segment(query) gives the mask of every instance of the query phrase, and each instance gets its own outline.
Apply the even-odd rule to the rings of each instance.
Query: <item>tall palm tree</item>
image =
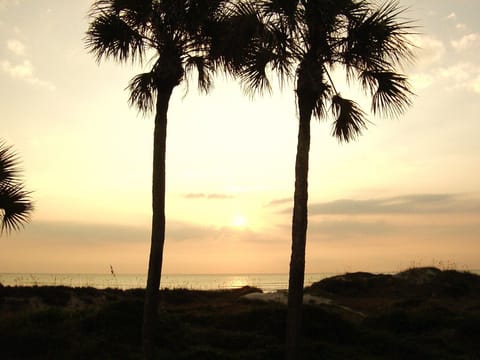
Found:
[[[11,147],[6,145],[3,141],[0,141],[0,220],[1,226],[0,233],[7,232],[14,230],[19,230],[21,226],[28,222],[30,215],[33,210],[33,206],[30,197],[30,192],[26,191],[20,177],[19,160],[17,156],[13,151]]]
[[[151,58],[149,71],[135,76],[128,85],[130,93],[129,103],[144,113],[155,111],[155,123],[153,145],[152,220],[151,242],[143,321],[143,350],[145,359],[153,359],[153,350],[154,326],[157,312],[165,236],[165,159],[167,128],[167,112],[173,89],[184,81],[189,71],[195,69],[198,74],[198,85],[205,93],[211,87],[212,73],[216,68],[209,56],[211,38],[219,28],[214,25],[218,13],[222,11],[225,1],[203,0],[97,0],[92,6],[90,12],[91,21],[86,35],[86,45],[99,61],[105,58],[110,58],[123,63],[130,61],[142,63],[147,56]]]
[[[403,18],[404,10],[396,0],[390,0],[379,6],[365,0],[258,0],[249,5],[236,5],[234,12],[241,14],[246,18],[255,19],[270,31],[265,34],[257,31],[258,38],[255,46],[249,46],[244,54],[247,58],[238,61],[235,70],[249,90],[268,88],[267,69],[278,70],[281,78],[294,74],[299,122],[298,139],[295,168],[295,183],[292,225],[292,241],[289,280],[286,357],[290,360],[298,358],[305,265],[305,254],[308,218],[308,181],[310,134],[311,117],[323,119],[333,116],[332,134],[342,142],[348,142],[358,137],[367,126],[366,114],[355,101],[342,97],[338,87],[332,81],[332,72],[344,72],[347,83],[357,81],[371,98],[371,109],[373,113],[388,116],[398,116],[410,105],[412,93],[406,77],[397,70],[403,63],[413,60],[412,45],[407,38],[415,30],[412,22]],[[257,22],[252,28],[261,28]]]

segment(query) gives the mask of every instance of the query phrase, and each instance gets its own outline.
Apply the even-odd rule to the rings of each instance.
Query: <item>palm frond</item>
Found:
[[[328,110],[327,103],[328,105],[328,100],[331,96],[333,92],[333,90],[331,86],[327,83],[326,82],[322,82],[321,87],[321,92],[317,94],[317,97],[313,111],[313,116],[320,120],[325,119],[326,119],[328,114]]]
[[[13,230],[18,230],[27,223],[30,221],[30,215],[33,210],[33,206],[30,197],[30,193],[24,190],[20,184],[14,184],[0,187],[0,213],[3,212],[1,219],[2,226],[1,227],[0,234],[5,230],[9,233]]]
[[[225,66],[228,72],[239,78],[246,94],[252,95],[256,93],[271,92],[271,85],[267,74],[271,69],[278,76],[280,85],[283,86],[293,75],[293,64],[294,58],[291,52],[293,45],[288,24],[280,19],[275,19],[268,6],[271,1],[246,1],[233,4],[227,14],[227,24],[232,32],[227,36],[225,57],[223,57]]]
[[[259,42],[265,32],[265,27],[255,6],[254,2],[248,1],[246,2],[231,2],[225,7],[224,12],[220,15],[215,23],[207,31],[211,41],[210,43],[209,56],[215,64],[217,68],[233,75],[237,75],[248,60],[251,67],[256,50],[260,49]]]
[[[123,19],[131,26],[138,28],[143,28],[150,21],[153,14],[154,4],[154,0],[97,0],[92,5],[88,14],[90,18],[95,18],[107,14],[118,16]]]
[[[33,211],[33,206],[30,197],[30,192],[25,191],[22,185],[18,183],[13,184],[8,184],[0,186],[0,215],[1,227],[0,234],[5,230],[9,233],[13,230],[18,230],[29,221],[31,212]]]
[[[270,13],[277,14],[281,16],[284,16],[292,22],[296,22],[296,14],[298,10],[298,6],[299,0],[271,0],[269,1],[263,1],[263,8]]]
[[[115,0],[117,9],[117,13],[122,15],[126,22],[132,27],[139,30],[138,31],[143,34],[148,33],[148,27],[152,22],[152,20],[155,15],[155,2],[151,0]]]
[[[135,106],[141,112],[145,114],[153,110],[155,105],[155,100],[158,88],[157,83],[157,78],[154,72],[149,72],[136,75],[129,83],[127,88],[130,92],[129,102],[130,106]]]
[[[154,1],[150,0],[100,0],[101,2],[105,2],[110,3],[113,9],[118,13],[124,11],[133,12],[139,14],[143,13],[144,14],[148,12],[152,9],[152,5]]]
[[[258,11],[257,4],[253,1],[229,1],[224,8],[224,12],[222,15],[224,19],[229,18],[243,18],[243,19],[252,17],[256,17],[257,21],[261,21],[260,19],[261,15]]]
[[[125,21],[117,14],[104,12],[98,15],[90,24],[86,34],[86,47],[96,56],[98,63],[103,58],[111,57],[121,62],[125,62],[130,58],[133,62],[137,59],[142,59],[145,49],[145,43],[142,35]]]
[[[271,84],[269,79],[265,72],[253,72],[249,73],[244,73],[242,76],[242,87],[243,93],[251,99],[257,94],[262,95],[266,93],[271,94],[272,90]]]
[[[332,135],[338,138],[342,142],[348,142],[358,137],[366,127],[366,122],[365,114],[355,101],[343,98],[337,94],[332,97],[332,104],[331,106],[332,112],[336,119],[333,124]]]
[[[161,22],[171,29],[187,29],[189,26],[188,21],[189,21],[187,13],[190,2],[189,0],[162,0],[156,2],[158,14],[161,14]]]
[[[208,62],[205,57],[199,56],[189,56],[185,62],[185,71],[189,72],[194,69],[197,71],[198,81],[198,88],[206,93],[209,91],[212,85],[211,70],[210,64]]]
[[[201,29],[207,24],[218,19],[225,10],[229,2],[224,0],[191,0],[185,2],[185,13],[184,11],[185,18],[184,22],[185,28],[190,34],[197,33],[199,29]],[[178,23],[178,19],[173,19],[176,20]]]
[[[286,29],[285,34],[293,35],[303,23],[304,7],[299,5],[299,1],[293,0],[261,0],[255,2],[257,8],[260,14],[265,18],[265,22],[267,25],[272,24],[277,26],[280,25]]]
[[[366,6],[363,12],[357,14],[357,16],[349,19],[348,28],[348,34],[345,40],[343,53],[342,57],[347,67],[353,67],[359,69],[373,69],[385,66],[387,63],[394,65],[412,61],[414,56],[413,51],[413,46],[408,37],[414,33],[415,26],[412,21],[402,19],[401,14],[402,16],[406,9],[401,7],[397,0],[391,0],[373,11],[369,6]]]
[[[296,58],[294,52],[296,49],[296,43],[290,35],[292,30],[283,22],[267,22],[260,41],[258,41],[259,46],[263,47],[266,51],[270,53],[269,58],[269,65],[276,74],[280,81],[281,86],[294,76],[294,66],[296,63]]]
[[[399,0],[392,0],[387,2],[371,15],[371,22],[376,29],[376,39],[380,47],[384,54],[384,58],[396,63],[400,63],[413,60],[413,45],[409,39],[409,36],[415,33],[414,29],[416,28],[412,20],[403,20],[402,16],[407,9],[400,6]]]
[[[252,96],[256,93],[271,92],[271,86],[267,74],[267,67],[271,58],[269,53],[263,49],[255,52],[253,58],[247,59],[244,65],[238,75],[243,86],[244,92],[249,95]]]
[[[12,151],[12,147],[7,145],[2,141],[0,141],[0,184],[9,184],[18,180],[19,170],[19,159],[17,155]]]
[[[411,103],[412,92],[406,76],[390,71],[364,71],[361,75],[362,86],[369,89],[372,95],[372,110],[374,114],[381,113],[387,116],[394,117],[401,115]]]

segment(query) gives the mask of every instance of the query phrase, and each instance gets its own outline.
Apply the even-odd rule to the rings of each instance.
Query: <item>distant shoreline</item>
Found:
[[[146,274],[101,274],[85,273],[81,274],[69,273],[0,273],[0,284],[7,286],[58,286],[81,287],[91,287],[99,289],[114,288],[123,290],[141,288],[145,288]],[[253,286],[267,292],[288,289],[288,274],[162,274],[161,288],[166,289],[214,290],[235,289],[245,286]],[[329,277],[342,274],[340,273],[328,273],[311,273],[305,274],[305,286]],[[468,272],[480,275],[480,270],[468,270]],[[395,272],[383,272],[383,274],[392,274]]]
[[[6,286],[58,286],[81,287],[92,287],[100,289],[111,288],[115,288],[125,290],[129,289],[144,288],[146,281],[146,275],[142,274],[55,274],[18,273],[0,273],[0,283]],[[288,274],[166,274],[162,275],[161,288],[175,289],[208,290],[235,289],[247,286],[251,286],[259,288],[265,291],[274,291],[288,288]],[[305,282],[306,286],[325,278],[336,275],[338,273],[316,273],[305,275]]]

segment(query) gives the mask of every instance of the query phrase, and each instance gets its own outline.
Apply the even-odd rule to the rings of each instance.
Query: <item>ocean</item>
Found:
[[[109,288],[116,288],[124,290],[138,288],[144,288],[146,283],[146,275],[136,274],[56,274],[33,273],[31,274],[23,273],[2,273],[0,276],[0,284],[7,286],[58,286],[81,287],[92,287],[100,289]],[[162,275],[161,288],[178,289],[177,288],[203,290],[210,290],[233,289],[245,286],[251,286],[259,288],[266,292],[280,290],[288,288],[288,274],[204,274],[206,275],[195,274],[191,275],[169,274]],[[314,274],[305,274],[305,287],[324,278],[336,275],[332,273],[316,273]]]
[[[81,287],[92,287],[100,289],[108,288],[127,289],[144,288],[146,283],[146,274],[67,274],[25,273],[0,273],[0,284],[7,286],[58,286]],[[184,274],[163,274],[161,281],[161,288],[175,289],[206,290],[210,290],[233,289],[245,286],[251,286],[259,288],[265,292],[271,292],[288,288],[288,274]],[[325,278],[337,275],[337,273],[309,273],[305,275],[305,286],[309,286],[313,283]],[[470,272],[480,275],[480,270],[470,270]]]

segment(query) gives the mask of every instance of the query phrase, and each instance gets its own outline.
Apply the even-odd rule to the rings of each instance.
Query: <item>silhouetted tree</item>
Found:
[[[203,0],[97,0],[92,6],[90,12],[91,21],[87,32],[86,43],[89,50],[96,56],[98,61],[104,58],[110,58],[123,63],[130,61],[142,63],[145,58],[149,57],[150,70],[134,77],[130,82],[128,87],[130,94],[129,103],[144,113],[155,111],[155,121],[153,154],[152,217],[151,247],[150,251],[143,322],[143,349],[145,359],[153,359],[153,332],[157,312],[165,236],[165,158],[167,127],[167,114],[169,102],[173,89],[185,80],[188,72],[194,69],[198,72],[198,87],[205,92],[211,87],[211,76],[215,67],[209,55],[212,37],[221,35],[220,27],[214,25],[223,9],[225,1]],[[216,53],[217,61],[221,54]]]
[[[21,226],[28,222],[30,215],[33,210],[33,206],[30,197],[30,192],[25,190],[20,176],[19,159],[10,146],[8,146],[2,141],[0,141],[0,215],[1,229],[0,234],[4,231],[9,232],[13,230],[19,230]]]
[[[373,113],[389,116],[399,116],[410,104],[412,94],[406,76],[396,71],[399,66],[413,59],[412,46],[407,37],[413,32],[412,22],[403,18],[404,11],[395,0],[386,2],[379,6],[365,0],[259,0],[248,3],[240,2],[232,11],[250,20],[250,33],[255,33],[257,37],[256,46],[245,46],[244,59],[238,61],[235,70],[243,81],[247,89],[269,89],[268,69],[279,70],[280,78],[294,74],[299,122],[298,139],[295,169],[295,184],[292,227],[292,242],[289,279],[286,356],[288,360],[298,359],[298,346],[300,334],[305,264],[305,253],[308,215],[307,211],[308,197],[308,178],[311,118],[326,119],[330,113],[333,118],[332,134],[342,142],[347,142],[359,136],[366,127],[367,122],[366,115],[357,103],[342,96],[337,86],[332,82],[332,71],[345,73],[347,82],[358,82],[372,98],[371,109]],[[269,30],[263,33],[255,30],[263,27]]]

